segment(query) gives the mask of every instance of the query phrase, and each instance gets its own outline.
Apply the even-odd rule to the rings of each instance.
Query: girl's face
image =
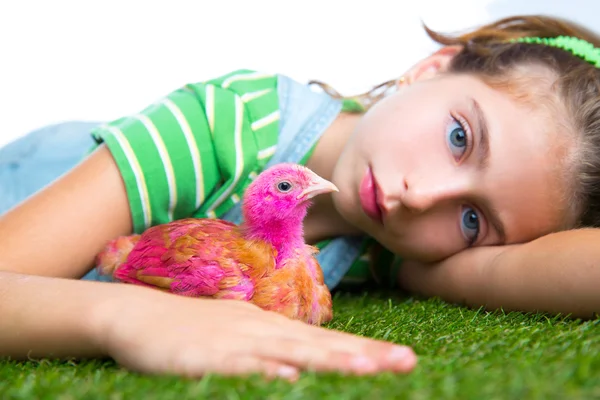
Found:
[[[347,221],[361,229],[392,251],[406,258],[422,261],[435,261],[449,256],[471,246],[498,245],[528,241],[561,228],[566,223],[567,213],[563,197],[566,184],[561,177],[561,158],[565,153],[567,142],[558,135],[552,122],[557,120],[539,109],[535,109],[515,100],[505,93],[491,88],[475,77],[459,75],[441,75],[430,79],[416,82],[383,99],[364,115],[345,147],[334,171],[333,180],[340,190],[333,198],[337,210]]]

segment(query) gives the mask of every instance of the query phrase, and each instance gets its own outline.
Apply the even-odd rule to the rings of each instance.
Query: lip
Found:
[[[378,223],[382,223],[382,212],[378,202],[378,195],[379,189],[370,167],[369,166],[361,182],[359,190],[359,197],[362,208],[366,215]]]

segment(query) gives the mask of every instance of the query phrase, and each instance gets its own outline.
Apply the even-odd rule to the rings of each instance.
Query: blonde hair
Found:
[[[345,96],[341,94],[329,85],[321,81],[313,80],[309,81],[308,84],[317,86],[331,97],[341,100],[350,100],[360,104],[361,108],[365,111],[372,107],[377,102],[385,97],[396,88],[398,80],[394,79],[382,83],[376,86],[364,93],[350,96]]]

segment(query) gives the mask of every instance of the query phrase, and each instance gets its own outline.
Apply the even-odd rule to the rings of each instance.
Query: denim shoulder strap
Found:
[[[280,105],[280,125],[278,145],[275,153],[269,161],[265,168],[281,162],[288,162],[299,163],[302,159],[315,144],[324,132],[333,122],[341,110],[342,104],[328,95],[314,92],[305,85],[299,83],[285,76],[279,75],[278,80],[278,90]],[[362,241],[362,237],[345,236],[334,239],[316,256],[322,268],[326,285],[332,290],[338,284],[358,256]],[[222,218],[238,224],[242,222],[240,202],[225,213]]]

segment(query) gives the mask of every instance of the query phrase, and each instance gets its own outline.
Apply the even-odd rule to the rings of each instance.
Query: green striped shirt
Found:
[[[138,113],[112,122],[96,129],[92,134],[98,142],[105,142],[112,153],[125,182],[135,232],[141,232],[151,226],[186,217],[216,218],[240,200],[243,190],[263,168],[275,151],[278,137],[279,108],[276,75],[240,70],[203,83],[190,84],[175,91]]]
[[[97,128],[92,134],[98,144],[105,143],[113,156],[121,173],[126,189],[131,212],[134,232],[139,233],[152,226],[187,217],[218,218],[240,201],[247,186],[264,168],[277,149],[280,113],[277,86],[277,75],[245,70],[238,70],[212,80],[187,85],[169,94],[140,112],[108,123]],[[363,246],[363,255],[356,260],[346,276],[346,283],[363,283],[371,278],[368,254],[372,241],[367,240]],[[355,104],[344,102],[344,110],[356,112]],[[322,249],[329,243],[325,241],[317,245]],[[310,153],[302,159],[305,163]]]

